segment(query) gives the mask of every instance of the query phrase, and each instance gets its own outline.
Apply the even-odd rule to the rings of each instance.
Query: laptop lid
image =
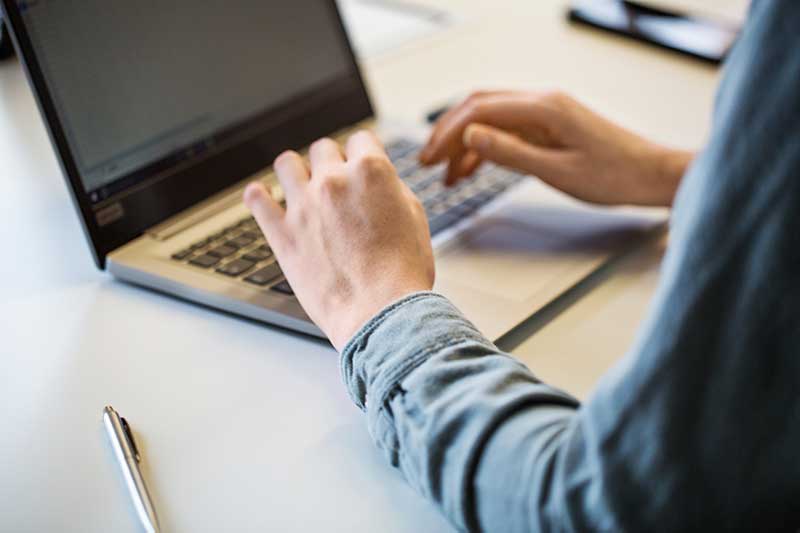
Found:
[[[372,116],[372,108],[336,5],[335,0],[176,0],[162,1],[83,0],[71,3],[48,0],[0,0],[99,268],[103,268],[107,254],[142,234],[145,230],[270,165],[282,150],[306,146],[313,140]]]

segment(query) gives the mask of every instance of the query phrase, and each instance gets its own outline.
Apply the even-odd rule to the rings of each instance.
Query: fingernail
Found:
[[[469,125],[464,132],[463,141],[464,145],[470,148],[481,150],[485,149],[489,147],[490,139],[488,135],[478,126],[474,125]]]

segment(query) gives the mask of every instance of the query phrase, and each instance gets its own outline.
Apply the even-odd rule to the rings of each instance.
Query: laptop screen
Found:
[[[372,108],[334,0],[0,0],[19,45],[20,55],[27,70],[98,265],[104,266],[105,255],[161,222],[267,167],[281,150],[301,148],[316,139],[372,116]]]
[[[80,2],[28,1],[21,13],[51,93],[82,182],[92,202],[100,202],[146,179],[168,176],[170,169],[240,141],[243,135],[253,135],[270,124],[254,124],[246,133],[240,127],[260,114],[288,103],[292,98],[328,85],[352,68],[349,51],[339,34],[333,12],[320,0],[218,1],[86,0]]]

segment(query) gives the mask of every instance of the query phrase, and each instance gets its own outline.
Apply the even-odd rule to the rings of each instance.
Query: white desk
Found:
[[[360,413],[349,402],[340,381],[335,352],[324,344],[124,285],[95,270],[42,125],[18,64],[0,65],[0,238],[5,250],[0,266],[3,300],[0,325],[0,531],[134,532],[139,529],[100,425],[101,408],[109,402],[132,421],[149,466],[147,473],[166,531],[449,531],[439,512],[409,489],[373,448]],[[379,109],[415,119],[434,105],[478,86],[561,86],[634,128],[663,140],[691,146],[703,141],[717,73],[707,66],[562,23],[563,1],[499,0],[488,2],[451,0],[430,3],[458,8],[466,22],[451,31],[384,55],[364,66]],[[574,305],[547,324],[529,324],[538,333],[526,341],[524,328],[515,338],[515,353],[546,379],[583,397],[629,344],[655,287],[661,247],[655,244],[621,262]]]

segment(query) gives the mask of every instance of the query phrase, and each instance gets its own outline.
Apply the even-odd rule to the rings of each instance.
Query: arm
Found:
[[[366,411],[371,435],[380,449],[416,490],[439,505],[459,529],[478,530],[480,509],[484,507],[483,523],[487,530],[528,531],[538,514],[536,493],[545,488],[552,457],[578,407],[578,402],[567,394],[539,382],[525,366],[500,351],[484,338],[446,299],[433,293],[415,293],[391,305],[361,329],[343,350],[341,358],[343,378],[356,404]],[[524,427],[533,438],[520,443],[514,435],[505,435],[513,426]],[[498,442],[501,446],[490,454],[496,461],[485,463],[488,442]],[[525,458],[532,459],[523,471],[518,470]]]
[[[448,163],[446,184],[452,184],[472,173],[486,160],[535,176],[550,185],[582,200],[600,204],[623,204],[661,206],[671,205],[679,185],[695,154],[654,143],[606,119],[566,94],[559,92],[528,92],[495,91],[476,93],[444,115],[435,127],[420,158],[423,164]]]
[[[382,313],[348,345],[341,356],[345,379],[357,402],[366,408],[373,438],[414,487],[436,502],[461,529],[495,531],[601,530],[606,531],[795,531],[800,523],[800,464],[797,453],[800,436],[800,308],[800,243],[795,235],[800,225],[800,97],[800,61],[796,56],[800,9],[789,1],[759,4],[731,62],[720,98],[712,143],[687,177],[679,197],[670,250],[655,308],[631,354],[607,377],[583,407],[563,393],[539,383],[534,376],[479,335],[447,302],[436,296],[415,296]]]
[[[799,244],[795,235],[800,223],[800,147],[798,143],[800,68],[796,56],[800,8],[787,0],[755,3],[754,18],[731,61],[720,99],[713,141],[685,178],[676,204],[673,237],[655,307],[630,355],[603,382],[585,405],[538,381],[526,368],[488,343],[444,298],[431,294],[433,263],[424,215],[412,195],[400,182],[374,138],[365,133],[353,137],[343,154],[328,140],[311,147],[310,169],[296,153],[285,154],[275,164],[288,201],[285,212],[258,183],[248,188],[245,199],[272,245],[303,306],[342,352],[342,373],[352,397],[367,412],[370,432],[391,461],[421,493],[435,501],[459,528],[510,531],[564,530],[675,531],[732,529],[768,531],[794,529],[800,524],[800,461],[796,460],[800,431],[800,317]]]

